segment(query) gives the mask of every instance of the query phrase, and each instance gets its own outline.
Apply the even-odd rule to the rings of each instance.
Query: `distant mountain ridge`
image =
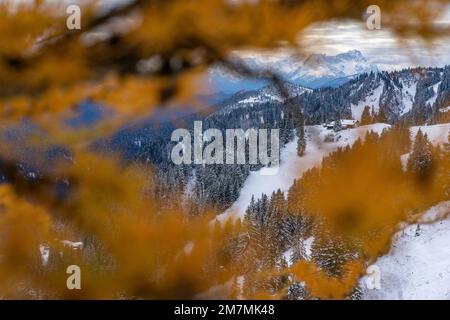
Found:
[[[336,87],[350,80],[356,76],[365,73],[375,72],[379,69],[374,65],[369,63],[362,53],[356,50],[350,51],[333,56],[329,56],[324,54],[313,54],[306,58],[296,70],[289,75],[292,82],[312,88],[332,87]]]
[[[277,74],[287,81],[308,88],[316,89],[326,87],[337,87],[351,80],[360,74],[379,71],[377,66],[369,63],[362,53],[356,50],[346,52],[335,55],[316,54],[312,54],[304,59],[300,59],[296,56],[282,55],[265,55],[255,54],[245,55],[239,58],[249,67],[254,70],[270,70]],[[229,72],[225,69],[217,66],[211,69],[208,76],[210,84],[219,92],[235,93],[241,90],[255,90],[267,85],[267,81],[256,79],[251,79],[243,78]]]
[[[215,113],[222,114],[226,114],[231,112],[236,109],[243,108],[257,108],[264,104],[273,103],[284,103],[286,99],[292,99],[301,95],[307,92],[312,92],[312,90],[299,85],[287,82],[283,82],[283,88],[287,94],[285,98],[275,85],[268,85],[260,89],[249,91],[241,91],[224,101],[217,107],[218,111]]]

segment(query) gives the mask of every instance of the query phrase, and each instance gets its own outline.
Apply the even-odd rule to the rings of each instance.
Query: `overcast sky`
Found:
[[[388,29],[374,30],[372,31],[367,29],[365,23],[352,21],[337,21],[332,22],[317,24],[309,28],[305,33],[303,38],[302,47],[307,47],[309,52],[334,54],[356,49],[362,52],[365,57],[371,62],[377,64],[381,67],[386,69],[420,65],[425,66],[441,66],[450,64],[450,38],[442,38],[431,45],[427,44],[420,40],[409,41],[406,43],[400,44],[392,33]],[[450,8],[442,15],[437,23],[450,27]]]

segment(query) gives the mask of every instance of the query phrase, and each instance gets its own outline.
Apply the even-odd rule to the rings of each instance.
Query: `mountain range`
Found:
[[[421,68],[421,67],[390,72],[383,71],[379,72],[362,73],[338,87],[328,87],[316,89],[309,89],[301,85],[289,82],[284,83],[284,89],[289,92],[288,97],[281,97],[275,86],[269,85],[256,90],[238,92],[221,103],[218,112],[224,114],[240,108],[248,108],[265,109],[267,104],[277,104],[281,107],[284,103],[286,98],[291,99],[293,103],[301,108],[309,124],[316,124],[339,118],[354,119],[360,121],[365,107],[368,106],[372,115],[377,117],[379,122],[394,123],[400,120],[407,120],[411,124],[420,124],[434,122],[436,118],[450,103],[450,66],[442,68]]]
[[[245,65],[255,71],[268,70],[278,75],[283,79],[289,82],[313,89],[328,87],[337,87],[361,74],[379,71],[377,66],[368,62],[366,58],[357,50],[354,50],[335,55],[312,54],[304,58],[300,58],[294,55],[282,55],[248,54],[238,57],[243,61]],[[215,66],[208,72],[208,80],[211,85],[216,88],[217,92],[232,94],[242,90],[248,91],[257,89],[267,84],[266,80],[256,79],[249,79],[238,76],[219,66]]]

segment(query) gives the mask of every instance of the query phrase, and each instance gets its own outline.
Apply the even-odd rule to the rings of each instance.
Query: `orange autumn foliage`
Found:
[[[131,119],[143,117],[165,104],[195,102],[199,76],[210,66],[219,62],[233,68],[228,56],[236,50],[291,48],[301,54],[305,48],[298,48],[298,41],[305,29],[315,23],[343,18],[359,19],[371,1],[320,0],[314,1],[250,1],[207,0],[153,1],[133,1],[118,15],[101,16],[94,1],[85,1],[81,31],[67,31],[65,24],[65,8],[56,2],[36,1],[21,5],[5,0],[0,5],[0,127],[2,134],[19,121],[32,119],[45,131],[46,135],[31,138],[26,142],[38,146],[57,142],[69,146],[75,155],[72,164],[53,167],[40,185],[26,185],[21,181],[0,185],[0,298],[193,298],[215,286],[222,285],[241,275],[242,264],[223,256],[223,249],[231,239],[245,232],[240,225],[212,227],[208,211],[199,219],[187,220],[181,209],[167,212],[161,209],[163,200],[150,198],[146,193],[151,175],[139,166],[126,168],[113,156],[100,156],[89,149],[89,142],[105,136]],[[437,199],[437,186],[423,190],[399,173],[397,159],[387,166],[370,167],[366,161],[388,151],[384,146],[341,161],[341,170],[328,172],[317,193],[306,202],[308,212],[325,219],[336,232],[355,237],[362,241],[363,259],[345,264],[342,279],[329,276],[312,263],[302,262],[281,272],[291,273],[307,283],[313,296],[332,299],[343,298],[353,288],[364,271],[364,265],[388,250],[391,237],[400,221],[409,220],[407,208],[422,208]],[[402,37],[419,36],[429,39],[448,34],[449,30],[435,30],[432,23],[447,1],[417,1],[413,7],[409,1],[379,1],[386,19],[386,27],[390,27]],[[76,104],[90,98],[112,109],[118,115],[102,128],[95,127],[90,132],[69,130],[58,121],[68,116]],[[83,269],[83,291],[67,291],[65,267],[75,262]],[[65,177],[74,188],[63,202],[53,195],[52,182]],[[10,164],[20,160],[19,152],[0,142],[1,163]],[[61,239],[86,240],[91,246],[79,253],[62,246]],[[39,252],[41,244],[52,249],[48,268],[43,268]],[[154,70],[140,70],[138,66],[155,57],[161,59],[161,66]],[[343,186],[336,188],[330,181],[345,181],[353,186],[351,192]],[[255,298],[280,298],[282,294],[260,292]],[[263,270],[258,277],[267,278],[278,275],[279,271]],[[92,33],[105,31],[108,36],[92,41]],[[400,196],[396,201],[385,202],[394,191]]]

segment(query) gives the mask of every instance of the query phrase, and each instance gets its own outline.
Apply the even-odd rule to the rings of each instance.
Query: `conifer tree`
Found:
[[[333,130],[336,132],[338,132],[342,130],[342,124],[340,119],[336,120],[335,120],[333,127]]]
[[[361,125],[367,125],[373,123],[373,121],[372,117],[370,113],[370,108],[369,106],[365,106],[361,117]]]
[[[302,156],[304,155],[306,148],[306,144],[307,144],[305,136],[305,132],[304,127],[297,129],[298,130],[297,151],[297,155],[301,157]]]
[[[414,142],[413,149],[409,158],[407,167],[409,172],[415,175],[423,182],[430,177],[433,161],[433,149],[431,144],[426,134],[424,135],[420,129],[419,129]]]
[[[304,243],[301,239],[295,243],[292,249],[292,253],[290,258],[290,262],[293,264],[297,263],[299,261],[306,259],[306,252]]]
[[[376,119],[377,117],[376,121],[382,123],[383,123],[387,121],[387,117],[385,112],[383,108],[380,108],[380,109],[378,113]]]
[[[305,128],[304,125],[304,116],[300,108],[293,106],[293,113],[295,130],[297,138],[298,138],[297,143],[297,152],[298,156],[303,156],[306,148]]]
[[[342,272],[342,268],[345,263],[352,259],[352,252],[348,250],[342,238],[334,234],[324,226],[319,226],[316,231],[311,254],[312,261],[320,268],[330,276],[335,277],[339,277],[343,276]]]
[[[308,292],[306,288],[304,283],[299,282],[295,282],[288,288],[288,292],[287,299],[290,300],[305,300],[309,298]]]
[[[361,300],[363,297],[363,293],[361,287],[358,285],[357,285],[348,296],[347,299],[350,300]]]

